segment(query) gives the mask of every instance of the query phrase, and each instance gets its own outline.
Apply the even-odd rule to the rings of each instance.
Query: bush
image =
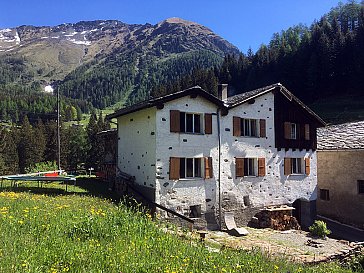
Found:
[[[331,232],[327,227],[325,222],[320,220],[315,220],[314,224],[309,227],[309,230],[312,235],[315,236],[319,237],[324,238],[328,235],[332,233]]]
[[[53,171],[58,170],[58,167],[55,161],[48,161],[46,162],[42,162],[36,163],[32,166],[28,168],[25,169],[27,173],[33,173],[40,172]]]

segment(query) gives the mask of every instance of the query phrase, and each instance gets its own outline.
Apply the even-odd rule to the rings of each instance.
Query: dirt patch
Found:
[[[278,231],[270,229],[261,229],[247,228],[249,235],[242,237],[237,237],[231,236],[225,232],[208,231],[206,235],[206,241],[223,246],[242,249],[250,250],[258,248],[263,252],[269,256],[284,256],[292,261],[304,263],[312,263],[329,260],[339,256],[348,254],[357,249],[357,245],[353,243],[350,244],[348,241],[337,240],[329,238],[325,239],[312,238],[309,234],[310,233],[300,230]]]

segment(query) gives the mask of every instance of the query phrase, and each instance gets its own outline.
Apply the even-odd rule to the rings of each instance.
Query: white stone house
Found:
[[[246,224],[259,209],[269,205],[292,204],[297,208],[297,216],[304,226],[309,224],[315,215],[315,206],[317,181],[316,162],[316,128],[324,125],[323,121],[311,110],[279,83],[231,97],[227,97],[227,86],[221,84],[218,98],[206,92],[198,86],[159,98],[149,100],[133,106],[119,110],[107,117],[109,119],[116,118],[118,126],[118,169],[133,176],[140,190],[154,202],[185,215],[198,216],[200,208],[203,217],[209,222],[221,219],[222,212],[233,211],[239,224]]]

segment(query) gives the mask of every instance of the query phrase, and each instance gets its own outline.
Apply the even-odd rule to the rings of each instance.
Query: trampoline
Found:
[[[42,187],[42,183],[45,182],[45,183],[50,182],[63,182],[65,185],[65,189],[67,193],[67,187],[68,183],[64,183],[72,180],[74,185],[76,185],[76,178],[72,176],[53,176],[41,175],[37,176],[27,175],[11,175],[9,176],[1,176],[1,187],[3,187],[3,181],[6,180],[10,180],[11,182],[11,188],[15,185],[17,185],[17,181],[37,182],[38,183],[38,187]]]

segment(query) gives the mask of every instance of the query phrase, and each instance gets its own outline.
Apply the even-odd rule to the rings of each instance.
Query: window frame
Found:
[[[364,180],[357,180],[357,184],[358,192],[359,195],[364,195]]]
[[[320,200],[326,201],[330,201],[330,193],[328,189],[320,189],[319,194],[320,192]]]
[[[240,121],[241,123],[241,136],[248,137],[259,137],[258,127],[260,126],[259,121],[258,119],[243,118],[242,117]]]
[[[180,111],[180,131],[181,133],[194,134],[203,134],[204,130],[202,117],[203,115],[202,113],[188,112],[186,112]],[[196,118],[198,115],[199,125],[199,131],[196,131]],[[192,129],[188,131],[187,130],[188,127],[191,127]],[[191,119],[189,122],[188,117],[192,116],[191,117]]]
[[[257,177],[258,175],[258,158],[244,158],[244,176],[247,177]]]
[[[304,175],[305,173],[304,167],[303,164],[304,161],[303,158],[296,158],[292,157],[291,160],[291,174],[294,175]]]
[[[189,157],[191,158],[185,157],[181,157],[180,160],[180,179],[188,179],[203,178],[202,173],[203,175],[203,169],[202,162],[203,162],[202,158],[198,157],[199,158]],[[192,170],[190,168],[187,164],[192,163]],[[189,171],[192,171],[192,173],[193,176],[189,176]]]
[[[297,123],[290,123],[290,139],[295,140],[299,139],[298,138],[298,134],[297,131],[298,125]]]
[[[235,178],[252,177],[264,177],[266,174],[266,161],[264,157],[259,158],[255,157],[235,157]]]

